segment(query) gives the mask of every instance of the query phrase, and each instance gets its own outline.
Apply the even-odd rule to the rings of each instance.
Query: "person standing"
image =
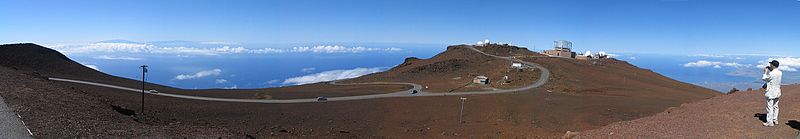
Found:
[[[782,72],[778,68],[780,63],[776,60],[772,60],[774,61],[769,62],[769,66],[764,69],[764,73],[762,77],[762,80],[766,81],[766,90],[765,94],[766,100],[766,112],[767,110],[766,122],[762,125],[770,127],[775,125],[779,122],[777,122],[779,110],[778,104],[779,102],[779,98],[781,95],[781,90],[780,88],[781,84]]]

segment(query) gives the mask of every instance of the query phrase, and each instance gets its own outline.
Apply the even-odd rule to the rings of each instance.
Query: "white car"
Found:
[[[147,92],[154,94],[160,93],[156,90],[150,90]]]

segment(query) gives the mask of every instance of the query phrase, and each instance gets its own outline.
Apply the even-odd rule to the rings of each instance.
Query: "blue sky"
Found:
[[[528,0],[521,1],[499,0],[314,0],[260,0],[256,1],[220,0],[167,0],[61,1],[1,0],[0,5],[0,43],[33,42],[45,44],[94,42],[106,40],[119,39],[143,42],[171,40],[210,41],[251,43],[377,42],[390,43],[419,43],[442,44],[472,43],[478,40],[487,39],[541,49],[551,47],[553,40],[564,39],[573,41],[577,50],[601,50],[617,52],[683,54],[766,54],[798,56],[792,52],[800,52],[800,1],[794,0],[551,0],[544,1]]]

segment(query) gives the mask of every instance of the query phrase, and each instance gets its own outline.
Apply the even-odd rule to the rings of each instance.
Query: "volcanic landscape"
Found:
[[[614,58],[581,60],[551,57],[516,46],[495,44],[483,45],[449,45],[446,51],[427,59],[411,57],[390,70],[351,79],[277,88],[249,89],[184,89],[148,83],[147,89],[159,90],[158,94],[147,92],[145,109],[141,111],[141,92],[81,83],[58,81],[52,78],[75,80],[135,89],[141,87],[141,81],[118,77],[93,70],[71,60],[61,53],[33,43],[0,45],[0,94],[22,119],[36,138],[286,138],[557,138],[569,133],[588,132],[590,138],[627,127],[636,127],[621,122],[629,121],[640,122],[654,115],[663,117],[665,111],[682,111],[688,105],[717,100],[722,93],[672,79]],[[496,80],[485,84],[472,83],[475,76],[484,76]],[[524,63],[529,68],[519,69],[510,68],[513,63]],[[463,120],[459,119],[462,97],[467,99],[464,103]],[[635,137],[657,137],[632,134],[636,132],[620,132]],[[327,97],[329,101],[316,101],[319,96]],[[185,96],[212,99],[207,100],[176,96]],[[217,100],[246,100],[242,102]]]

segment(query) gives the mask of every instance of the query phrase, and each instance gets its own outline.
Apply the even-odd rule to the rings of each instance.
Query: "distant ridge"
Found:
[[[8,67],[17,70],[37,75],[43,78],[51,77],[77,79],[107,83],[113,83],[125,85],[132,87],[140,83],[136,80],[114,76],[92,69],[70,59],[66,56],[55,50],[32,43],[19,43],[15,44],[6,44],[0,45],[0,66]],[[169,90],[175,89],[175,88],[154,84],[150,84],[159,88]],[[131,68],[135,69],[138,67],[132,64]]]
[[[0,45],[0,66],[4,66],[16,69],[32,71],[51,76],[75,75],[78,74],[99,74],[97,72],[74,61],[73,61],[64,55],[55,50],[31,43],[19,43],[17,44],[6,44]]]

